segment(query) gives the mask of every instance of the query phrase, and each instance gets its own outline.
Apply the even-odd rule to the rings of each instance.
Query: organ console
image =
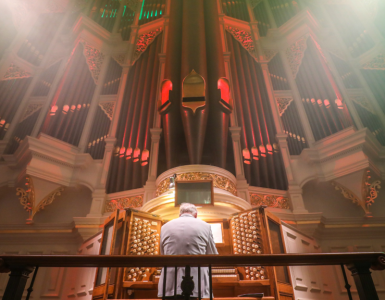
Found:
[[[277,254],[286,252],[282,232],[280,219],[261,207],[233,214],[229,219],[209,219],[205,221],[212,225],[215,240],[219,255],[262,254]],[[131,209],[115,210],[105,221],[102,233],[100,255],[160,255],[159,243],[161,227],[167,220],[163,220],[159,216]],[[284,300],[293,299],[293,291],[288,267],[267,267],[255,265],[241,267],[213,267],[212,272],[213,292],[216,298],[232,298],[242,295],[261,293],[266,297],[261,299],[277,299]],[[157,288],[161,270],[160,267],[145,268],[138,265],[137,267],[127,268],[99,268],[96,273],[94,290],[92,298],[96,300],[103,299],[152,299],[157,298]]]

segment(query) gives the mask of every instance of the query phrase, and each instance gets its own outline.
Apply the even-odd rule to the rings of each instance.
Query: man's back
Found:
[[[180,217],[169,222],[162,227],[160,244],[161,248],[161,254],[168,255],[183,255],[214,254],[218,254],[212,236],[211,228],[209,224],[188,214],[185,214]]]
[[[161,230],[160,249],[161,254],[166,255],[188,255],[211,254],[218,254],[213,237],[210,225],[207,223],[196,218],[190,214],[182,214],[180,217],[169,222],[164,225]],[[208,268],[202,266],[201,271],[201,294],[202,298],[207,298],[210,296],[209,291],[209,285]],[[174,281],[175,275],[173,266],[167,269],[166,295],[167,297],[174,296],[174,289],[175,285]],[[182,294],[181,286],[182,278],[185,274],[184,268],[178,268],[177,277],[177,287],[176,291],[178,295]],[[198,297],[198,284],[196,280],[198,279],[198,272],[197,268],[191,268],[191,274],[195,283],[195,286],[192,297]],[[163,293],[163,269],[158,288],[158,296],[161,297]]]

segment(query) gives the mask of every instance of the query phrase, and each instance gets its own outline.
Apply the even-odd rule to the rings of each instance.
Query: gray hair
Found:
[[[192,215],[197,214],[197,209],[194,204],[188,203],[182,203],[180,206],[180,215],[185,214],[185,213],[192,214]]]

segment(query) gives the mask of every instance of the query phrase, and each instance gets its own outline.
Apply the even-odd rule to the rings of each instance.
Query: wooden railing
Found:
[[[344,265],[350,270],[355,281],[360,299],[366,299],[375,300],[379,299],[372,279],[370,269],[375,270],[385,270],[385,254],[381,252],[374,253],[328,253],[318,254],[314,253],[300,254],[273,254],[251,255],[208,255],[156,256],[131,256],[109,255],[104,256],[94,255],[6,255],[0,256],[0,273],[11,273],[5,292],[3,296],[3,300],[20,300],[22,297],[29,274],[36,268],[35,270],[41,267],[133,267],[139,265],[146,267],[162,266],[165,267],[184,267],[209,266],[210,270],[212,266],[247,266],[251,265],[272,266],[281,266]],[[32,290],[32,285],[29,289],[30,294]]]

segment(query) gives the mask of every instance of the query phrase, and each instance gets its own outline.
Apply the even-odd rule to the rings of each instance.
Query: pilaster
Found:
[[[230,127],[229,129],[231,133],[232,141],[233,145],[234,157],[236,176],[237,180],[241,180],[239,181],[245,180],[246,182],[245,175],[243,165],[242,153],[242,149],[240,141],[241,127]]]
[[[99,186],[101,189],[106,187],[107,183],[109,169],[113,153],[114,148],[116,143],[116,138],[114,137],[107,137],[105,140],[106,146],[105,144],[105,148],[103,160],[101,173],[100,175]]]
[[[94,91],[89,110],[86,119],[79,143],[78,147],[79,147],[82,153],[86,151],[89,139],[92,129],[92,125],[94,124],[95,118],[99,104],[99,98],[103,88],[103,83],[104,83],[108,68],[111,58],[111,54],[107,54],[104,59],[98,79],[98,82]]]
[[[96,189],[92,194],[92,201],[89,214],[87,214],[87,218],[90,217],[102,217],[103,212],[104,208],[105,202],[107,199],[107,195],[105,191],[105,189]]]
[[[159,146],[162,129],[160,128],[152,128],[151,130],[150,128],[151,138],[151,151],[149,163],[149,166],[148,181],[153,181],[155,182],[157,175],[157,168],[159,152]]]
[[[309,212],[305,209],[305,207],[302,195],[302,189],[298,186],[294,186],[296,185],[291,186],[289,185],[288,193],[292,206],[292,210],[294,214],[305,214]]]
[[[282,63],[284,67],[287,78],[293,95],[293,99],[296,104],[297,111],[304,131],[304,134],[308,143],[311,148],[315,141],[313,133],[311,129],[310,123],[304,107],[301,98],[298,88],[292,73],[290,69],[289,63],[284,51],[282,49],[279,54],[281,58]]]

